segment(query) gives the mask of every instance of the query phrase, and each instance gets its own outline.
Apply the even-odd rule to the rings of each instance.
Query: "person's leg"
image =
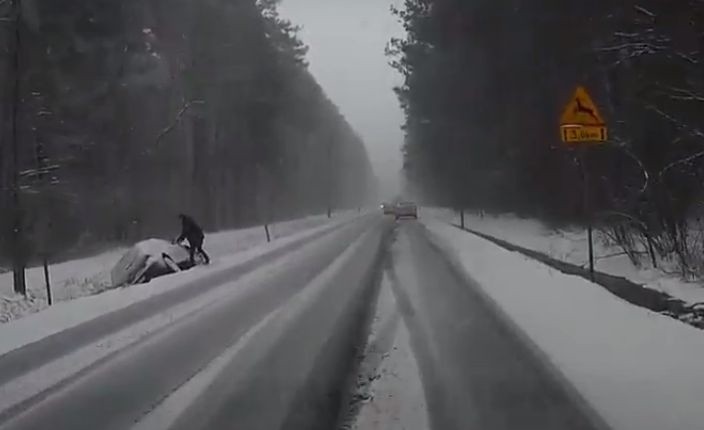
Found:
[[[195,244],[194,244],[189,241],[189,260],[191,265],[195,265],[195,256],[196,248]]]
[[[194,238],[192,247],[194,253],[197,252],[205,259],[205,263],[207,264],[211,261],[209,257],[205,252],[202,247],[204,239],[203,237],[198,237],[200,238]]]
[[[205,260],[205,264],[209,264],[210,262],[210,258],[207,253],[206,253],[202,247],[202,244],[201,244],[198,249],[198,250]]]
[[[197,248],[198,251],[205,261],[205,265],[210,263],[210,259],[208,255],[203,249],[204,237],[200,237],[198,241]]]

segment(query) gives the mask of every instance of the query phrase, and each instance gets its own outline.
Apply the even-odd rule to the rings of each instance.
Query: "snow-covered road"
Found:
[[[263,429],[446,430],[476,428],[485,430],[550,429],[652,428],[636,415],[619,412],[610,382],[621,363],[610,358],[628,355],[628,347],[610,341],[616,337],[577,326],[581,309],[559,310],[555,295],[569,305],[574,281],[540,266],[472,236],[433,221],[395,221],[376,215],[367,215],[283,243],[248,259],[234,257],[200,273],[184,273],[158,281],[172,286],[99,316],[38,338],[16,336],[13,326],[22,327],[22,320],[0,326],[0,338],[12,332],[0,354],[0,429]],[[680,424],[696,422],[696,409],[683,408],[681,404],[657,404],[659,428],[686,429]],[[643,310],[634,307],[613,333],[636,335]],[[575,333],[583,333],[593,346],[596,335],[609,349],[590,351],[599,361],[569,351],[582,351]],[[630,306],[594,287],[604,308]],[[636,389],[623,406],[627,412],[640,398],[655,399],[654,393]],[[684,334],[694,336],[691,327],[682,325]],[[581,279],[579,290],[593,288]],[[670,389],[663,373],[661,387]]]
[[[416,223],[408,223],[401,226],[392,252],[393,270],[392,284],[411,335],[411,339],[423,377],[431,425],[435,429],[523,429],[560,430],[568,428],[574,430],[603,428],[600,421],[580,398],[553,372],[533,349],[531,344],[521,337],[488,300],[480,293],[480,289],[472,280],[466,279],[449,263],[445,255],[429,241],[425,227]]]

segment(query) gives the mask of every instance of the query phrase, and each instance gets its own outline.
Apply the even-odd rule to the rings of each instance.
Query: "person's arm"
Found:
[[[180,235],[178,237],[175,241],[175,243],[178,243],[182,241],[186,238],[187,234],[187,228],[186,223],[182,223],[182,227]]]

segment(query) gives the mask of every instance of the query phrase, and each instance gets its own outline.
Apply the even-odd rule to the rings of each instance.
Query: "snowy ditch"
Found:
[[[697,303],[690,305],[663,292],[657,290],[646,288],[623,277],[614,276],[595,270],[593,282],[602,286],[615,295],[631,303],[673,318],[704,330],[704,303]],[[466,231],[490,241],[508,250],[518,252],[545,264],[569,275],[576,275],[591,281],[591,277],[588,270],[579,266],[552,258],[542,253],[521,247],[508,242],[480,232],[466,229]]]
[[[689,430],[703,427],[704,415],[700,400],[704,397],[704,372],[700,361],[704,351],[704,337],[699,330],[652,311],[632,305],[581,277],[566,275],[519,253],[508,251],[484,239],[468,234],[458,235],[455,227],[439,221],[429,221],[425,223],[438,244],[454,257],[456,266],[481,286],[482,290],[506,315],[544,354],[612,428],[620,430]]]
[[[635,266],[619,248],[605,243],[597,230],[595,242],[596,267],[595,282],[626,301],[673,318],[695,327],[704,329],[704,286],[699,282],[683,279],[676,274],[651,267],[647,261],[639,267]],[[465,213],[466,230],[509,250],[519,252],[565,273],[588,279],[586,233],[576,228],[552,229],[533,219],[520,218],[513,215],[479,215],[472,213]],[[455,211],[444,209],[428,208],[423,211],[434,218],[459,227],[460,219]]]
[[[130,307],[143,306],[150,300],[160,307],[167,306],[166,297],[182,297],[188,292],[184,288],[194,283],[231,277],[233,271],[246,272],[249,267],[254,267],[306,242],[335,229],[351,219],[343,219],[338,221],[294,234],[270,244],[254,247],[243,252],[226,256],[206,267],[199,267],[189,271],[157,279],[147,284],[131,287],[116,289],[99,294],[59,303],[43,311],[0,326],[0,355],[53,335],[59,335],[64,331],[70,329],[97,318],[111,318],[111,314]],[[191,289],[197,294],[204,292],[204,288],[197,285]],[[151,315],[147,309],[142,312],[146,317]],[[103,321],[100,328],[111,325]]]
[[[110,271],[125,252],[125,248],[117,248],[94,256],[50,265],[50,272],[54,304],[62,304],[78,299],[116,291],[124,291],[124,289],[111,289]],[[27,269],[28,295],[26,297],[12,293],[12,273],[8,272],[0,273],[0,324],[20,319],[34,313],[48,309],[43,270],[40,266]],[[205,248],[214,259],[213,266],[218,265],[218,259],[226,259],[229,255],[267,246],[263,225],[249,228],[212,233],[206,236]],[[271,236],[277,241],[308,230],[313,230],[328,225],[334,225],[360,215],[355,212],[350,211],[338,214],[331,220],[324,215],[317,215],[270,225]]]

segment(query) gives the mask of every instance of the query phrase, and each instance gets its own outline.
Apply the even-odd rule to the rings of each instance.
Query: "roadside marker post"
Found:
[[[559,129],[561,140],[566,144],[580,148],[578,161],[583,181],[583,201],[584,209],[587,220],[588,250],[590,278],[594,282],[594,259],[592,213],[589,185],[589,177],[584,158],[588,146],[603,144],[608,138],[608,128],[595,103],[584,87],[578,86],[570,100],[565,107],[561,116]]]

